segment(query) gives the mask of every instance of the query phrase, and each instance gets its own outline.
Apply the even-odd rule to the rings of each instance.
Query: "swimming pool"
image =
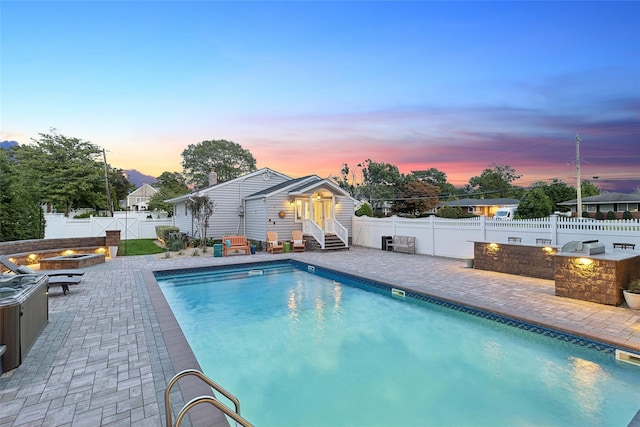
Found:
[[[558,333],[542,329],[540,335],[509,326],[513,321],[475,316],[411,298],[389,298],[389,287],[317,267],[314,275],[298,269],[308,267],[300,263],[250,265],[238,271],[201,269],[155,275],[204,372],[238,396],[243,405],[243,416],[259,426],[314,425],[348,425],[369,426],[406,425],[626,425],[638,410],[640,369],[614,360],[607,345],[585,341],[582,346],[551,338]]]

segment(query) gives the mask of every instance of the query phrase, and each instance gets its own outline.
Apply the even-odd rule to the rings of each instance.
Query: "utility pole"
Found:
[[[105,150],[103,147],[104,170],[105,168],[105,178],[106,192],[108,207],[110,212],[110,216],[113,217],[114,215],[114,211],[112,198],[111,198],[109,182],[108,177],[108,170]]]
[[[580,218],[582,217],[582,198],[581,185],[580,162],[580,152],[579,147],[580,139],[578,133],[576,133],[576,162],[577,184],[577,217]]]

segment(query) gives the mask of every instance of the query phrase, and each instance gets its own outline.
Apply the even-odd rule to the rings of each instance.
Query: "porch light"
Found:
[[[292,206],[294,205],[294,199],[292,198],[291,197],[289,201],[291,207]]]
[[[316,200],[319,200],[317,201],[321,200],[321,196],[319,195],[318,195],[316,196]]]

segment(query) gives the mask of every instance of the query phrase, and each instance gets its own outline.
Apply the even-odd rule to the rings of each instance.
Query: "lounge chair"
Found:
[[[68,294],[70,285],[76,285],[80,283],[84,274],[84,271],[75,269],[59,270],[42,270],[36,271],[26,266],[20,266],[14,263],[6,256],[0,256],[0,264],[15,274],[19,275],[26,274],[31,274],[44,275],[48,276],[48,288],[52,286],[59,286],[62,288],[64,295]]]
[[[307,241],[303,240],[303,235],[302,231],[298,230],[294,230],[293,232],[292,230],[292,251],[295,252],[304,252],[306,247],[306,242]]]
[[[267,252],[271,252],[273,254],[277,252],[284,253],[284,246],[282,242],[278,240],[278,233],[274,231],[267,231]]]
[[[26,266],[20,266],[12,262],[7,256],[3,255],[4,256],[0,256],[0,264],[9,270],[16,274],[39,274],[46,275],[52,277],[58,276],[75,277],[80,277],[84,275],[84,271],[76,269],[46,270],[40,270],[36,271]]]

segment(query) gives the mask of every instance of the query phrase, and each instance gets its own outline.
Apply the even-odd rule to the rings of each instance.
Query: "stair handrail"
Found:
[[[172,427],[172,421],[170,397],[170,392],[174,384],[179,380],[184,377],[191,375],[195,376],[220,393],[234,403],[236,415],[240,415],[240,401],[231,393],[199,371],[195,369],[186,369],[176,374],[169,382],[164,394],[165,401],[166,423],[166,427]],[[180,414],[185,408],[185,407],[191,403],[191,400],[181,409]],[[222,405],[230,410],[229,407],[218,401]],[[192,404],[189,408],[193,406]]]
[[[333,226],[334,232],[339,239],[344,243],[345,247],[348,247],[348,232],[347,228],[342,225],[338,220],[334,219],[331,221],[333,222]]]
[[[325,239],[324,230],[314,221],[306,218],[303,222],[303,232],[311,235],[320,245],[322,250],[325,248]]]
[[[213,405],[235,421],[238,424],[244,427],[255,427],[247,420],[227,406],[212,396],[203,395],[192,399],[181,409],[176,418],[176,422],[175,426],[179,427],[188,410],[201,403],[208,403]]]

